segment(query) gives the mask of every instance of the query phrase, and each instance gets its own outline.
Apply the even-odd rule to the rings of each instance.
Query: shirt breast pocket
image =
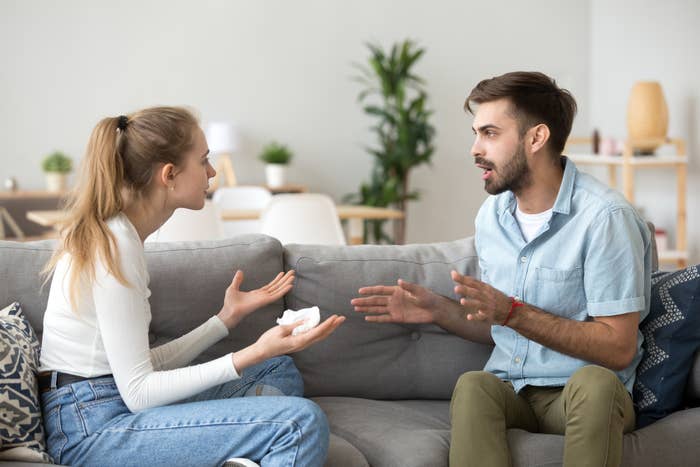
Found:
[[[566,269],[558,269],[543,267],[536,267],[536,301],[534,305],[548,312],[561,316],[572,317],[584,311],[586,307],[585,293],[582,268]]]

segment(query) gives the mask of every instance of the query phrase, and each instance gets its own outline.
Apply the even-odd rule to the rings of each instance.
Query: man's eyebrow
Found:
[[[497,126],[493,124],[487,124],[481,126],[477,129],[476,130],[473,126],[472,129],[474,133],[480,132],[483,132],[490,129],[495,129],[499,130],[501,129]]]

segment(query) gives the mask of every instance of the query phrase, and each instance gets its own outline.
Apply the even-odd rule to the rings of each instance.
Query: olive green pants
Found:
[[[454,391],[451,404],[451,425],[450,467],[504,467],[512,465],[506,434],[507,428],[519,428],[532,432],[565,435],[564,466],[618,467],[622,461],[623,433],[634,430],[635,416],[631,396],[615,374],[611,371],[599,366],[590,365],[580,369],[572,376],[564,387],[539,387],[527,386],[517,395],[511,383],[502,381],[491,373],[480,371],[465,373],[459,379]]]

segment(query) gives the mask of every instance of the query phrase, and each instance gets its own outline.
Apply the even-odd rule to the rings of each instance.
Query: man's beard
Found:
[[[524,148],[524,144],[520,142],[516,151],[510,159],[506,162],[502,168],[497,168],[492,165],[492,175],[485,182],[485,190],[492,195],[496,195],[507,191],[511,191],[516,194],[531,184],[531,173],[527,161]],[[486,162],[482,159],[478,158],[475,160],[480,163]],[[493,176],[498,174],[498,178]]]

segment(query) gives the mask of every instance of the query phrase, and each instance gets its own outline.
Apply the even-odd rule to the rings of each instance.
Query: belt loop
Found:
[[[58,372],[56,371],[52,371],[51,373],[50,390],[55,390],[57,387],[57,380]]]

